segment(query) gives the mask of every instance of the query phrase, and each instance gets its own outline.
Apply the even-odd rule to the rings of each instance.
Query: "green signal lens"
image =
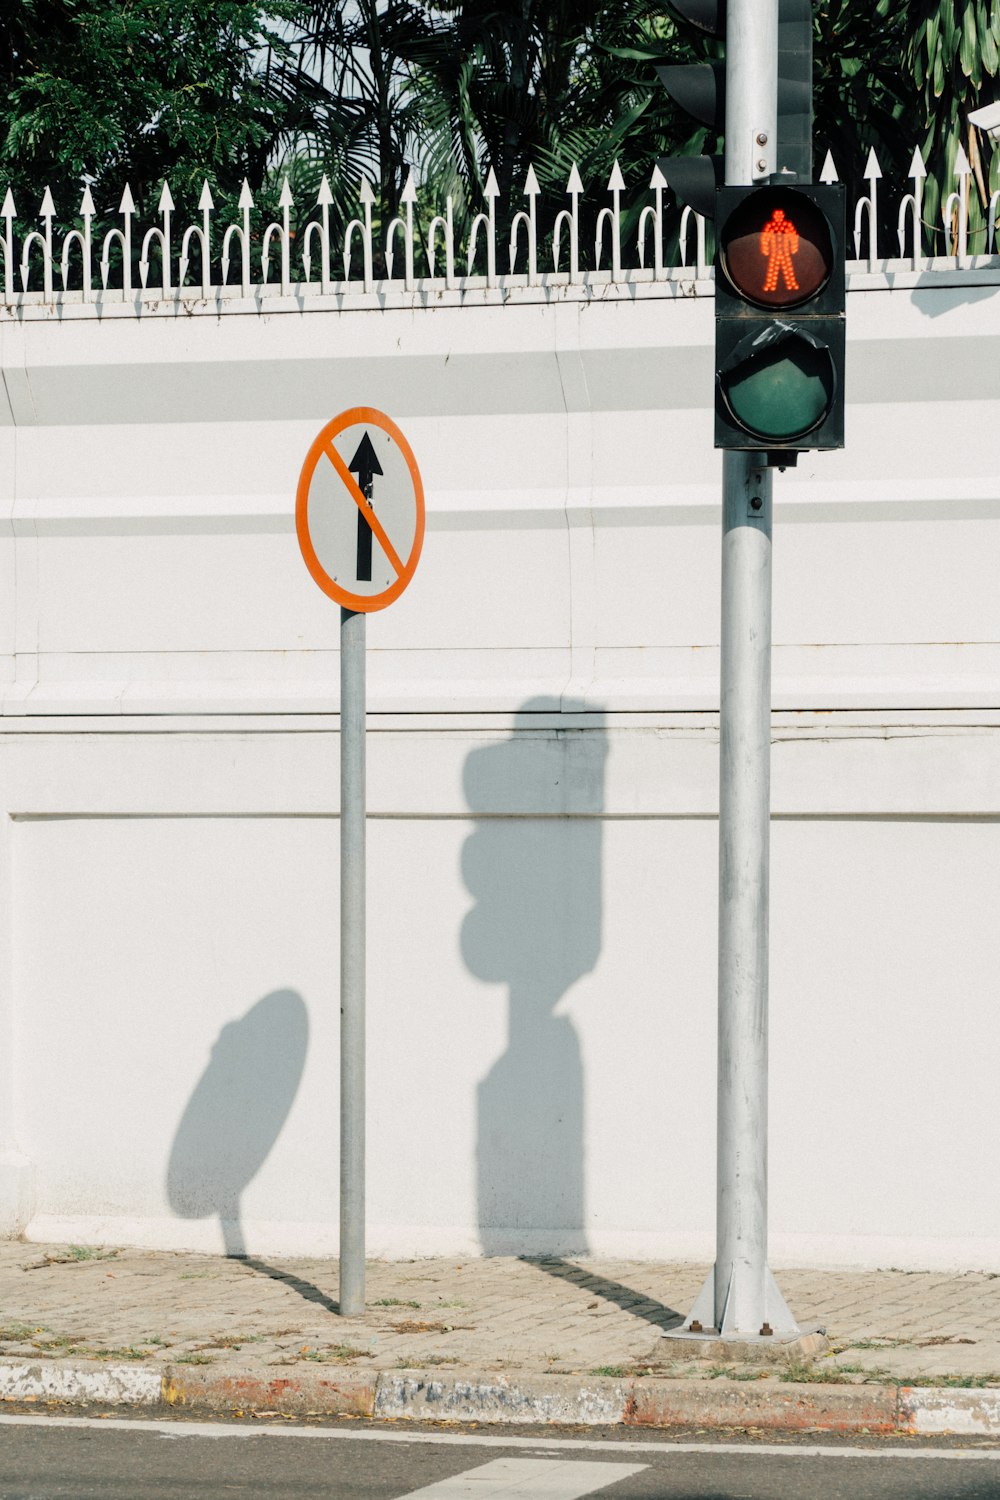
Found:
[[[832,407],[835,391],[835,370],[830,350],[800,337],[790,337],[720,373],[720,386],[723,397],[736,421],[748,431],[763,439],[778,441],[792,440],[804,435],[820,424]]]

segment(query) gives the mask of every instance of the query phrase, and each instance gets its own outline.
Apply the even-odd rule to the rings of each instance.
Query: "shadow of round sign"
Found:
[[[389,417],[374,408],[356,407],[341,413],[322,429],[308,451],[299,479],[296,502],[296,533],[308,571],[323,592],[349,610],[363,612],[379,611],[399,597],[414,575],[422,547],[425,517],[423,489],[414,454],[401,431]]]

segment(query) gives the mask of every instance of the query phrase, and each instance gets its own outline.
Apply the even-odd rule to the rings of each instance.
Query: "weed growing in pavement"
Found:
[[[893,1382],[901,1386],[908,1386],[981,1389],[991,1387],[1000,1386],[1000,1373],[990,1373],[979,1375],[934,1375],[924,1374],[910,1378],[892,1377]]]
[[[364,1355],[365,1351],[359,1348],[348,1345],[336,1345],[323,1348],[304,1347],[299,1351],[300,1356],[311,1361],[324,1363],[341,1362],[346,1362]]]
[[[122,1252],[117,1248],[106,1248],[75,1245],[71,1245],[59,1250],[45,1253],[41,1260],[22,1265],[24,1271],[47,1268],[54,1265],[84,1263],[94,1261],[103,1261],[116,1258]]]
[[[175,1362],[179,1364],[192,1365],[207,1365],[214,1362],[213,1357],[200,1353],[188,1352],[177,1357]]]
[[[48,1330],[41,1327],[31,1328],[22,1324],[0,1325],[0,1342],[23,1342],[31,1340],[34,1336]]]
[[[725,1378],[736,1381],[747,1381],[767,1379],[772,1372],[765,1368],[740,1368],[735,1366],[717,1365],[711,1365],[706,1372],[709,1379]]]
[[[606,1365],[592,1368],[588,1372],[589,1375],[606,1377],[619,1378],[625,1377],[628,1373],[625,1367],[618,1365]]]
[[[470,1307],[469,1303],[460,1299],[443,1300],[439,1299],[437,1305],[439,1310],[454,1308],[459,1308],[464,1309]]]
[[[449,1354],[432,1354],[421,1357],[421,1366],[437,1366],[457,1363],[457,1356]]]
[[[195,1347],[199,1349],[223,1349],[240,1350],[244,1344],[264,1342],[264,1335],[241,1335],[225,1336],[221,1335],[210,1338]]]
[[[884,1350],[910,1345],[913,1341],[900,1338],[881,1338],[877,1337],[852,1341],[838,1346],[837,1353],[840,1349],[869,1350]]]
[[[877,1383],[891,1382],[895,1379],[885,1370],[877,1367],[825,1365],[818,1366],[790,1360],[781,1370],[780,1377],[784,1382],[833,1384],[854,1383]],[[859,1382],[858,1374],[864,1378]]]
[[[375,1299],[371,1305],[377,1307],[406,1307],[412,1309],[419,1309],[421,1305],[418,1301],[400,1299],[392,1297]]]

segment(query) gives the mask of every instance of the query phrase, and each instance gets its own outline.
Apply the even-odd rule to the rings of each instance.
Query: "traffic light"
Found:
[[[843,186],[779,185],[719,188],[716,197],[716,396],[715,447],[736,450],[762,450],[778,454],[843,447],[844,439],[845,279],[845,207]]]
[[[777,171],[794,174],[797,181],[811,182],[812,90],[812,0],[778,0]],[[725,133],[725,63],[722,59],[700,64],[666,64],[657,66],[657,74],[672,99],[717,138]],[[706,218],[712,218],[715,206],[715,189],[724,182],[723,157],[715,155],[661,157],[658,166],[678,201],[689,205]],[[726,0],[668,0],[668,11],[699,38],[725,39],[726,29]]]

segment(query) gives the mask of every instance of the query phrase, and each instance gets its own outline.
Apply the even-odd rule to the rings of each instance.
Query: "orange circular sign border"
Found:
[[[324,426],[309,448],[300,474],[296,495],[296,533],[302,557],[313,580],[326,595],[350,610],[367,613],[382,609],[397,599],[412,579],[421,555],[425,526],[425,506],[422,482],[415,458],[408,442],[397,425],[384,413],[372,407],[356,407],[344,411]],[[312,544],[308,526],[308,498],[312,480],[319,461],[334,438],[346,428],[357,424],[375,426],[387,433],[398,446],[405,460],[413,485],[416,513],[416,523],[413,544],[401,574],[384,592],[369,596],[353,594],[331,579],[320,563]]]

